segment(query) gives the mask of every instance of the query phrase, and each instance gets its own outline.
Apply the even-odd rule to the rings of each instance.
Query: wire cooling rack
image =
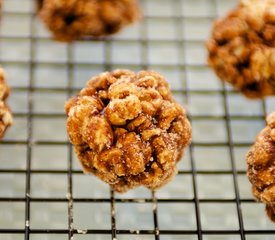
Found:
[[[206,64],[206,52],[203,41],[208,37],[213,19],[227,12],[237,2],[225,0],[141,0],[144,11],[144,18],[141,23],[127,28],[119,34],[104,41],[79,41],[69,45],[57,43],[51,40],[48,33],[34,14],[33,0],[5,0],[1,31],[0,48],[0,61],[7,73],[9,83],[13,89],[9,102],[14,114],[15,125],[10,128],[0,146],[0,240],[55,240],[68,239],[87,240],[124,239],[149,240],[153,239],[170,240],[180,239],[229,240],[268,240],[275,239],[275,228],[266,217],[263,204],[254,202],[246,175],[245,154],[252,143],[258,131],[265,125],[264,120],[265,114],[275,109],[275,98],[270,98],[264,101],[250,101],[226,86],[220,83]],[[65,100],[80,89],[90,77],[103,71],[117,68],[127,68],[136,71],[143,69],[152,69],[160,72],[166,76],[178,101],[182,103],[188,110],[193,129],[193,143],[187,151],[184,160],[179,163],[179,173],[173,181],[155,193],[142,188],[135,189],[125,194],[117,194],[111,191],[108,186],[94,177],[83,175],[66,135],[63,107]]]

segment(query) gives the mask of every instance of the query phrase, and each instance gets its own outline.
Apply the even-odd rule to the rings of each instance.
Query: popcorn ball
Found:
[[[6,102],[5,102],[10,93],[10,89],[6,83],[5,80],[5,75],[3,70],[0,66],[0,139],[3,137],[6,130],[12,123],[12,116],[9,108],[6,104]]]
[[[53,34],[55,39],[61,41],[68,42],[85,37],[101,37],[115,33],[127,25],[136,21],[141,18],[141,12],[137,0],[37,0],[37,8],[38,14],[44,23]]]
[[[167,183],[177,172],[176,164],[181,158],[185,149],[191,141],[191,128],[184,109],[173,99],[172,94],[166,81],[163,76],[156,72],[150,71],[142,71],[136,74],[127,70],[117,70],[112,72],[106,72],[94,77],[88,81],[86,87],[81,90],[78,96],[72,97],[65,105],[65,111],[68,116],[67,123],[67,129],[70,140],[81,163],[85,172],[93,174],[109,184],[115,191],[122,192],[140,186],[144,186],[150,189],[156,189]]]
[[[267,125],[259,134],[256,139],[255,143],[252,147],[247,155],[248,172],[247,173],[249,179],[252,185],[252,191],[256,199],[266,204],[266,211],[271,220],[275,223],[275,111],[267,117]]]
[[[208,60],[209,64],[214,70],[220,79],[233,85],[235,89],[241,91],[246,97],[253,98],[262,98],[266,96],[275,94],[275,15],[275,0],[242,0],[239,6],[230,12],[226,17],[216,20],[214,24],[211,38],[207,43],[209,54]]]

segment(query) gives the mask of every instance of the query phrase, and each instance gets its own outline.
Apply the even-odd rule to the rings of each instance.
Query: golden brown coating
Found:
[[[106,72],[94,77],[88,81],[86,87],[82,89],[79,95],[71,98],[65,105],[65,111],[68,116],[67,123],[67,129],[70,139],[75,148],[76,153],[81,162],[85,172],[94,174],[109,184],[115,191],[124,192],[132,188],[143,185],[150,189],[155,189],[167,183],[177,172],[176,164],[180,160],[185,147],[191,142],[191,127],[184,110],[174,99],[167,83],[163,76],[154,71],[142,71],[136,74],[127,70],[118,70],[111,72]]]
[[[252,191],[255,197],[260,201],[266,204],[266,209],[267,213],[271,220],[275,222],[275,111],[267,117],[267,126],[259,134],[256,139],[255,143],[250,150],[247,155],[248,172],[247,173],[249,179],[252,184]]]
[[[138,20],[141,16],[139,5],[137,0],[37,0],[37,8],[38,14],[47,27],[53,34],[55,39],[61,41],[68,42],[85,37],[100,37],[112,34],[117,32],[125,26]]]
[[[275,30],[275,0],[242,0],[239,6],[233,10],[224,18],[216,20],[214,24],[211,38],[207,43],[209,54],[208,60],[209,64],[215,71],[219,78],[231,84],[249,98],[262,98],[266,96],[275,94]]]
[[[6,130],[12,123],[12,116],[9,107],[7,106],[5,101],[7,97],[8,97],[10,93],[10,89],[7,85],[5,81],[5,75],[3,70],[0,66],[0,139],[3,137]]]

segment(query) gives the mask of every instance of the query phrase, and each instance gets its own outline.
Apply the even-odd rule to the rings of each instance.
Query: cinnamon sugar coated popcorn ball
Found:
[[[256,139],[255,143],[252,147],[247,155],[248,172],[247,174],[250,181],[252,185],[252,191],[255,197],[260,201],[266,204],[266,211],[271,220],[275,223],[275,111],[267,117],[267,126],[259,134]]]
[[[38,14],[44,23],[53,34],[55,39],[61,41],[68,42],[85,37],[100,37],[112,34],[117,32],[125,26],[140,19],[141,13],[138,3],[138,0],[37,0],[37,8]]]
[[[208,60],[209,64],[215,71],[219,78],[233,85],[235,89],[239,90],[246,96],[250,98],[262,98],[269,95],[275,95],[275,16],[275,0],[242,0],[239,6],[228,14],[225,18],[218,19],[214,24],[211,39],[206,43],[209,51],[209,56]]]
[[[68,116],[67,123],[67,129],[70,140],[81,163],[85,172],[94,174],[107,183],[116,191],[123,192],[142,185],[150,189],[155,189],[167,183],[177,172],[176,164],[182,157],[184,150],[189,144],[191,140],[191,128],[184,109],[174,100],[168,85],[163,76],[156,72],[150,71],[142,71],[136,74],[127,70],[118,70],[111,72],[106,72],[94,77],[88,81],[86,87],[81,90],[78,96],[72,97],[65,105],[65,111]]]
[[[6,100],[10,93],[10,89],[7,85],[5,81],[5,75],[3,70],[0,66],[0,139],[3,137],[6,130],[12,123],[12,116],[9,108],[6,104],[5,100]]]

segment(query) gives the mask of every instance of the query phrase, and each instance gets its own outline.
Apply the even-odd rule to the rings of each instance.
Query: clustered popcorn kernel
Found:
[[[12,123],[13,122],[11,113],[9,108],[6,103],[6,100],[10,93],[10,89],[5,80],[5,75],[4,71],[0,66],[0,140],[4,135],[6,130]]]
[[[255,143],[252,147],[247,155],[248,172],[247,173],[249,179],[252,185],[252,191],[255,197],[260,201],[266,204],[266,211],[271,220],[275,223],[275,112],[274,112],[268,116],[266,120],[267,121],[267,125],[259,134],[256,139]]]
[[[39,16],[46,26],[53,34],[55,39],[60,41],[69,42],[82,38],[89,37],[103,37],[117,32],[127,25],[138,21],[141,17],[141,11],[138,4],[138,0],[37,0],[37,11]]]
[[[209,54],[208,63],[215,71],[219,78],[233,85],[235,89],[239,90],[246,96],[250,98],[262,98],[266,96],[275,94],[275,4],[275,0],[242,0],[239,6],[233,10],[224,18],[218,19],[214,24],[211,38],[207,43]]]
[[[111,72],[105,72],[88,81],[86,87],[81,90],[78,96],[72,97],[65,105],[65,111],[68,116],[67,123],[67,130],[72,143],[85,172],[94,174],[107,183],[116,191],[123,192],[135,187],[142,185],[150,189],[155,189],[167,183],[177,172],[176,165],[191,140],[191,127],[184,110],[173,98],[168,85],[163,76],[156,72],[150,71],[142,71],[136,74],[127,70],[118,70]]]

